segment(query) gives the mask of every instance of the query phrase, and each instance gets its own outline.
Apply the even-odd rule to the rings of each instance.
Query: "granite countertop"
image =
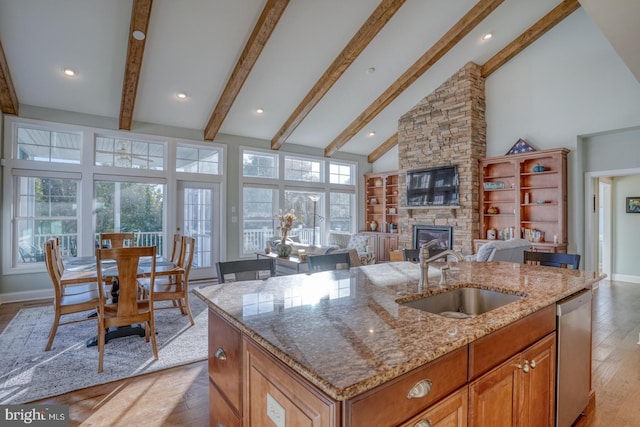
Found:
[[[419,265],[408,262],[394,262],[334,271],[277,277],[262,281],[233,282],[196,289],[194,293],[218,313],[295,371],[336,400],[346,400],[438,358],[502,327],[590,286],[602,278],[598,273],[502,262],[469,262],[451,263],[449,286],[438,287],[438,268],[431,267],[429,290],[418,289]],[[462,286],[472,286],[521,295],[522,299],[469,319],[452,319],[402,305],[397,302],[437,293]]]

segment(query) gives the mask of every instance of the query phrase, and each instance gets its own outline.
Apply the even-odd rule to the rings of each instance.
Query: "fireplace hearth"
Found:
[[[429,249],[439,249],[444,250],[453,248],[453,227],[449,226],[416,225],[415,224],[413,232],[413,239],[414,249],[419,249],[424,244],[436,239],[438,243]]]

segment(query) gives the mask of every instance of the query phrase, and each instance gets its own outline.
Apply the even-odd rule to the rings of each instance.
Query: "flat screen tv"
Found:
[[[406,176],[407,192],[407,206],[456,206],[459,204],[458,181],[458,173],[456,164],[451,166],[439,167],[412,170],[408,171]]]

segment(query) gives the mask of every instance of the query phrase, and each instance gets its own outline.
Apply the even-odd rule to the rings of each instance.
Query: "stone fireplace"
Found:
[[[472,254],[472,240],[479,237],[479,165],[478,160],[486,156],[486,133],[484,79],[477,64],[468,63],[438,88],[400,118],[398,127],[399,183],[399,202],[401,207],[399,221],[399,248],[416,248],[414,229],[416,225],[422,226],[447,227],[451,229],[453,249]],[[406,196],[406,172],[415,169],[454,165],[458,165],[459,183],[459,206],[449,207],[407,207]]]

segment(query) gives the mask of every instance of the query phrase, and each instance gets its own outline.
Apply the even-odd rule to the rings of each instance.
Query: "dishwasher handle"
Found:
[[[575,310],[581,306],[585,304],[590,303],[592,299],[592,289],[584,289],[576,293],[557,302],[557,308],[556,312],[557,316],[562,316],[567,314]]]

